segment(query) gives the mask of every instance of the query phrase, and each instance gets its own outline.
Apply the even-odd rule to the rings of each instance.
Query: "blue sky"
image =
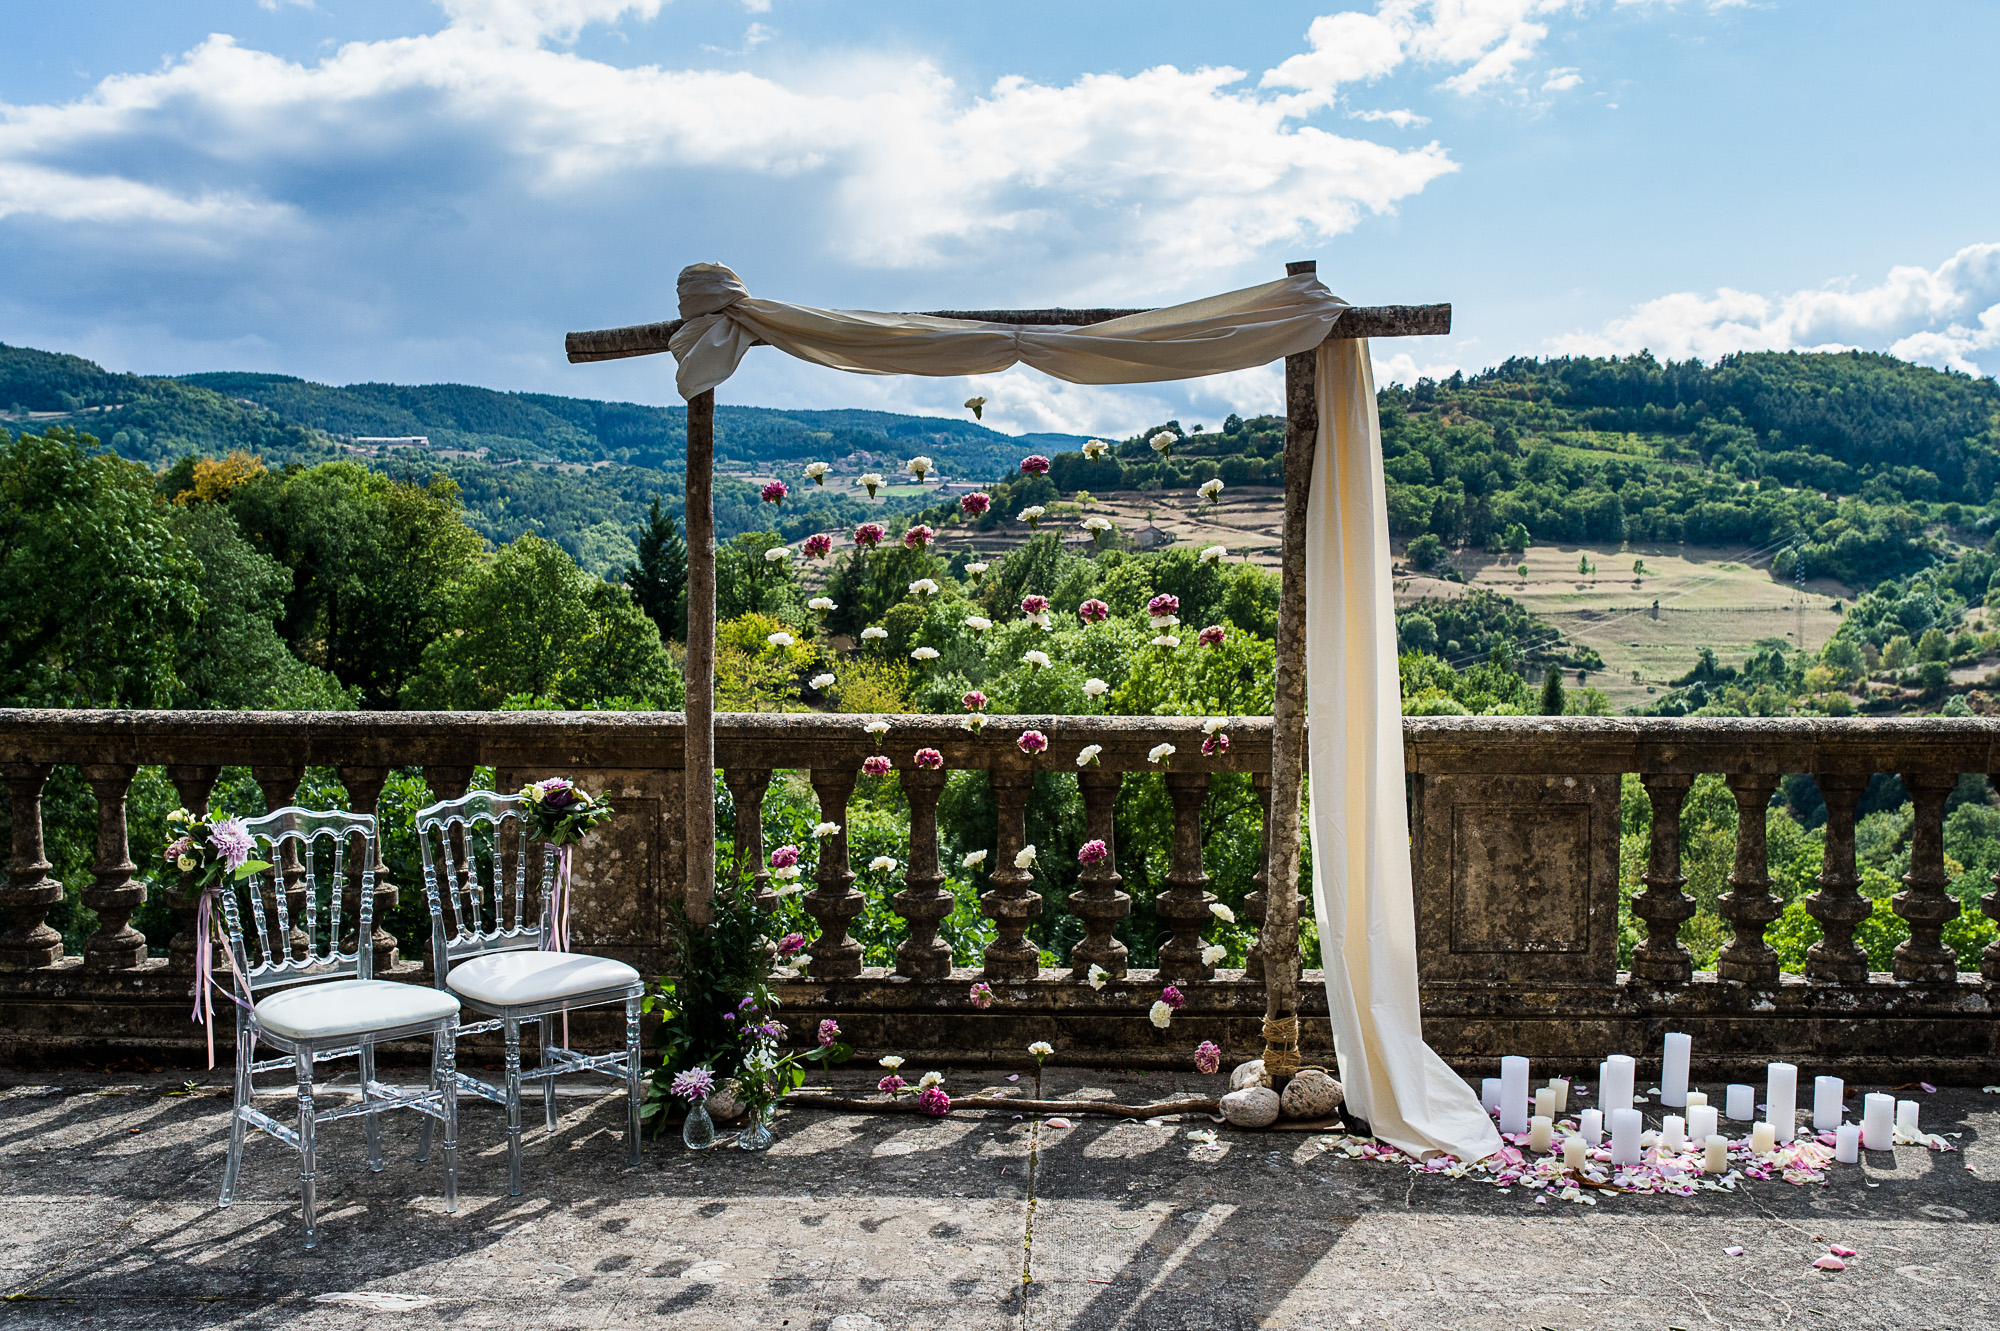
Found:
[[[1382,0],[1361,4],[845,4],[824,0],[178,0],[67,0],[0,15],[0,341],[74,351],[135,372],[260,369],[329,381],[437,381],[660,402],[673,397],[665,358],[572,368],[560,356],[563,331],[672,316],[674,273],[695,259],[731,263],[756,294],[861,309],[1166,302],[1276,277],[1286,259],[1314,257],[1330,287],[1355,303],[1452,300],[1453,337],[1376,345],[1384,377],[1478,369],[1515,354],[1637,351],[1709,358],[1742,348],[1864,346],[1985,375],[2000,369],[2000,101],[1989,58],[2000,45],[2000,5],[1670,0]],[[1021,370],[975,382],[842,377],[759,349],[723,395],[740,403],[946,411],[977,390],[1000,428],[1127,432],[1171,415],[1192,423],[1277,407],[1276,370],[1134,389],[1068,387]]]

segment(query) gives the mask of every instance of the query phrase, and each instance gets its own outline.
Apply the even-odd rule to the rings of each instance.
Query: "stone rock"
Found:
[[[1316,1068],[1304,1068],[1292,1078],[1282,1093],[1281,1104],[1283,1115],[1288,1118],[1315,1120],[1329,1117],[1344,1102],[1344,1091],[1340,1083],[1326,1072]]]
[[[1243,1089],[1247,1087],[1265,1085],[1264,1064],[1262,1058],[1241,1064],[1230,1073],[1230,1087],[1232,1091]]]
[[[1249,1128],[1263,1128],[1275,1122],[1280,1112],[1281,1103],[1278,1093],[1262,1086],[1250,1086],[1226,1094],[1219,1100],[1223,1116],[1234,1126]]]
[[[744,1107],[737,1093],[737,1086],[734,1079],[723,1081],[706,1099],[704,1105],[711,1119],[720,1123],[731,1120],[742,1114]]]

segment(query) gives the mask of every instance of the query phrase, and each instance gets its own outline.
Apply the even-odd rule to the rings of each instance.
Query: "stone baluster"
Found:
[[[130,916],[144,903],[147,887],[145,880],[135,877],[137,868],[131,857],[125,798],[138,768],[125,764],[93,764],[79,769],[94,791],[97,808],[97,836],[92,885],[82,893],[84,903],[98,915],[98,927],[86,944],[84,965],[91,970],[128,970],[140,967],[145,962],[147,946],[144,936],[130,924]]]
[[[265,896],[265,910],[275,929],[276,879],[281,878],[285,886],[286,914],[289,925],[287,945],[294,959],[304,960],[310,945],[303,927],[306,889],[304,864],[298,841],[287,841],[281,848],[279,861]],[[294,805],[303,776],[303,767],[294,765],[260,766],[252,766],[252,775],[264,797],[267,812]]]
[[[1870,781],[1869,774],[1828,773],[1814,777],[1826,805],[1825,852],[1817,890],[1807,898],[1806,909],[1821,925],[1824,937],[1809,947],[1805,970],[1811,980],[1829,983],[1865,983],[1869,974],[1869,958],[1853,938],[1856,927],[1870,915],[1874,903],[1859,894],[1860,876],[1856,868],[1855,836],[1856,808]]]
[[[1896,980],[1917,983],[1954,983],[1957,975],[1957,954],[1941,942],[1942,928],[1961,913],[1960,903],[1949,893],[1949,878],[1944,868],[1942,836],[1945,803],[1957,784],[1956,773],[1904,773],[1902,779],[1914,803],[1910,866],[1902,881],[1906,889],[1893,897],[1893,910],[1910,925],[1910,937],[1895,947],[1892,966]]]
[[[1077,777],[1085,809],[1086,840],[1102,840],[1109,854],[1099,863],[1083,865],[1080,876],[1081,888],[1067,898],[1072,912],[1085,923],[1086,937],[1073,945],[1070,956],[1072,978],[1085,979],[1094,963],[1115,979],[1126,974],[1128,948],[1114,936],[1115,923],[1131,914],[1131,896],[1120,890],[1122,879],[1116,868],[1115,806],[1122,780],[1120,773],[1096,765],[1080,768]]]
[[[907,768],[899,774],[909,806],[911,832],[903,888],[892,896],[892,909],[909,923],[907,936],[897,949],[896,975],[918,980],[944,979],[952,966],[952,950],[937,935],[941,921],[951,913],[956,899],[942,887],[946,877],[940,868],[937,808],[948,775],[942,770]]]
[[[175,932],[168,943],[168,965],[172,973],[193,975],[197,947],[204,941],[198,937],[196,923],[200,894],[191,875],[182,874],[169,899],[169,908],[175,923]],[[167,773],[179,796],[180,806],[198,818],[205,817],[220,770],[217,765],[175,764],[167,766]],[[228,967],[228,949],[219,947],[212,952],[215,968],[219,971]]]
[[[1775,950],[1764,939],[1764,929],[1782,913],[1783,903],[1770,893],[1766,846],[1768,801],[1780,782],[1776,775],[1761,773],[1736,773],[1725,777],[1738,808],[1735,866],[1729,880],[1732,889],[1718,898],[1718,911],[1731,926],[1732,939],[1721,951],[1717,968],[1720,978],[1757,987],[1775,987],[1779,981],[1779,961]]]
[[[374,972],[379,976],[394,967],[399,959],[397,942],[383,925],[400,898],[397,886],[391,879],[381,853],[382,840],[379,827],[379,799],[391,769],[378,766],[343,766],[337,769],[348,796],[348,811],[378,816],[378,833],[374,846],[375,889],[373,894],[371,940]],[[358,890],[362,869],[357,848],[350,844],[349,895]],[[351,945],[351,940],[343,938],[343,947]]]
[[[863,969],[864,948],[848,934],[851,923],[865,908],[865,898],[852,887],[855,877],[849,865],[847,810],[857,773],[849,768],[813,770],[809,775],[818,800],[820,820],[840,825],[840,831],[820,840],[814,888],[802,898],[803,909],[820,926],[820,935],[810,946],[810,977],[821,981],[859,978]]]
[[[1630,971],[1634,980],[1662,987],[1686,985],[1692,978],[1693,966],[1690,951],[1678,938],[1679,927],[1698,909],[1694,900],[1682,890],[1687,880],[1681,872],[1679,813],[1693,779],[1691,774],[1647,773],[1640,776],[1651,802],[1652,815],[1648,867],[1644,876],[1645,888],[1631,902],[1632,913],[1645,922],[1648,936],[1636,945]]]
[[[779,899],[769,886],[770,870],[765,858],[762,818],[762,807],[772,774],[771,769],[749,769],[729,768],[723,772],[724,782],[731,795],[735,812],[735,875],[740,883],[746,872],[753,885],[751,891],[760,908],[768,911],[776,908]]]
[[[1213,978],[1214,966],[1203,959],[1204,930],[1213,917],[1209,907],[1217,898],[1205,890],[1209,879],[1202,867],[1201,812],[1211,778],[1207,772],[1168,771],[1163,778],[1173,807],[1174,825],[1166,889],[1155,898],[1155,914],[1170,931],[1158,949],[1160,978],[1165,982]]]
[[[996,936],[984,952],[984,976],[990,980],[1035,978],[1039,971],[1039,948],[1025,937],[1030,923],[1041,912],[1042,896],[1033,889],[1034,871],[1015,867],[1015,859],[1026,846],[1026,804],[1033,785],[1033,771],[993,769],[988,773],[997,813],[997,833],[994,859],[989,872],[990,889],[979,897],[983,913],[995,922]]]
[[[11,913],[11,927],[0,939],[0,969],[25,970],[54,965],[63,958],[61,934],[45,923],[47,913],[64,898],[64,884],[48,876],[51,865],[45,858],[40,797],[53,767],[49,764],[5,763],[4,775],[11,796],[12,853],[8,868],[8,884],[3,898]]]

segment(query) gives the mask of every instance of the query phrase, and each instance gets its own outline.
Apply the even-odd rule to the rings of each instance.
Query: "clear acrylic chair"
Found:
[[[234,986],[237,1030],[235,1092],[227,1160],[219,1205],[233,1203],[247,1128],[254,1126],[292,1145],[299,1154],[305,1248],[318,1246],[315,1206],[317,1130],[320,1124],[356,1116],[364,1117],[370,1169],[383,1169],[379,1114],[390,1109],[414,1109],[425,1116],[425,1159],[432,1121],[444,1124],[445,1210],[457,1208],[455,1038],[460,1004],[450,995],[423,985],[372,979],[372,943],[377,824],[374,816],[288,807],[244,822],[257,847],[252,857],[272,865],[239,882],[225,878],[217,889]],[[433,1044],[430,1085],[413,1093],[381,1084],[374,1075],[378,1042],[428,1036]],[[315,1065],[358,1055],[361,1099],[322,1110],[315,1101]],[[296,1076],[297,1118],[294,1129],[254,1105],[254,1074],[289,1067]],[[349,881],[351,844],[361,856],[357,884]],[[259,1044],[283,1050],[283,1056],[258,1061]],[[242,921],[246,902],[255,938],[247,941]]]
[[[503,1106],[507,1115],[509,1195],[521,1194],[522,1083],[541,1081],[546,1131],[556,1130],[555,1079],[564,1074],[588,1072],[625,1079],[628,1104],[626,1135],[628,1161],[639,1163],[642,1072],[640,1014],[645,982],[631,965],[613,959],[548,949],[554,923],[550,914],[557,867],[556,850],[530,839],[520,797],[477,791],[421,809],[416,817],[425,888],[433,923],[433,961],[436,984],[485,1019],[460,1025],[459,1035],[501,1030],[505,1049],[505,1085],[495,1086],[461,1071],[454,1074],[460,1090]],[[597,1056],[578,1054],[561,1038],[561,1015],[573,1010],[623,1003],[625,1014],[625,1048]],[[521,1028],[531,1023],[539,1026],[540,1063],[533,1071],[522,1071]],[[531,872],[540,887],[532,903],[526,891]]]

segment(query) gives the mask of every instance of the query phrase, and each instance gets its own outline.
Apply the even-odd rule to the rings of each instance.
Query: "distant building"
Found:
[[[1149,523],[1132,531],[1129,537],[1132,547],[1139,550],[1148,550],[1172,544],[1176,538],[1172,533]]]
[[[395,437],[354,437],[353,442],[356,447],[381,449],[428,448],[430,442],[427,436],[399,436]]]

